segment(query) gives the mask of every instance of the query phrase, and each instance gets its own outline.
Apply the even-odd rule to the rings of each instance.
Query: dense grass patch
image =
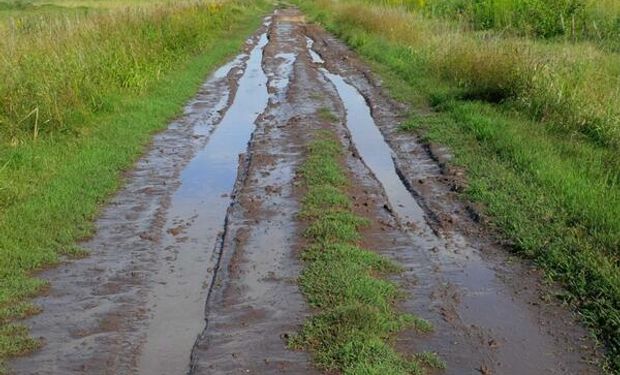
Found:
[[[83,117],[112,110],[110,100],[119,95],[138,95],[184,60],[202,51],[210,44],[212,31],[228,27],[240,8],[238,4],[209,2],[181,2],[174,4],[158,4],[146,7],[132,7],[122,10],[102,12],[87,16],[51,19],[35,17],[21,17],[0,28],[0,78],[0,151],[5,157],[7,144],[14,146],[48,135],[72,135],[88,134],[90,125]]]
[[[437,15],[454,19],[466,21],[476,29],[483,30],[491,29],[502,30],[523,35],[544,38],[562,38],[566,40],[591,40],[614,49],[620,48],[619,40],[620,34],[620,3],[614,0],[479,0],[475,1],[455,0],[431,0],[421,1],[417,0],[416,8],[434,16]]]
[[[494,225],[512,245],[515,251],[534,259],[545,269],[548,276],[565,284],[570,294],[560,296],[576,306],[583,318],[609,349],[610,368],[620,369],[620,271],[618,261],[620,246],[620,166],[616,150],[544,125],[525,114],[520,106],[510,102],[495,104],[471,95],[471,89],[445,76],[434,74],[436,68],[409,41],[416,36],[399,37],[388,35],[367,23],[375,23],[339,14],[350,11],[348,7],[331,6],[327,1],[316,7],[304,1],[304,8],[375,64],[376,70],[382,74],[395,97],[418,106],[432,106],[434,111],[429,114],[414,114],[403,127],[403,131],[415,131],[425,135],[429,140],[450,146],[455,155],[454,162],[466,168],[469,180],[466,194],[468,198],[484,204],[485,211]],[[479,50],[482,64],[495,64],[482,61],[493,56]]]
[[[338,370],[346,374],[422,374],[425,367],[442,367],[443,363],[432,353],[406,358],[395,352],[389,343],[391,337],[405,327],[414,327],[425,332],[432,329],[429,323],[409,315],[398,313],[392,305],[399,296],[397,285],[380,277],[398,271],[397,266],[373,252],[360,248],[356,243],[360,236],[358,229],[367,221],[351,212],[351,201],[344,191],[348,183],[345,172],[341,166],[341,145],[330,132],[321,132],[309,146],[307,159],[300,169],[306,191],[300,216],[309,222],[305,235],[309,241],[308,248],[302,253],[305,267],[299,280],[303,292],[310,304],[319,311],[304,326],[301,332],[290,343],[292,347],[312,349],[319,367],[328,370]],[[321,117],[334,118],[326,115],[326,110],[322,110]]]
[[[616,105],[620,100],[620,55],[604,52],[589,43],[572,44],[539,42],[523,38],[503,37],[497,33],[488,32],[483,34],[464,31],[456,25],[440,20],[427,18],[415,11],[409,12],[401,8],[384,7],[373,5],[359,6],[365,2],[358,0],[339,1],[319,0],[319,7],[324,10],[316,16],[319,21],[327,16],[327,10],[331,9],[332,22],[359,29],[401,45],[410,63],[424,68],[425,72],[447,81],[463,89],[463,96],[497,102],[508,101],[546,126],[571,135],[585,137],[597,144],[620,150],[620,106]],[[364,43],[364,34],[351,35],[351,42]]]
[[[36,312],[36,308],[24,301],[44,288],[44,282],[31,276],[34,271],[57,262],[60,254],[84,255],[74,242],[92,233],[92,222],[100,206],[120,184],[120,173],[135,161],[155,132],[163,128],[171,118],[179,113],[183,105],[196,91],[207,73],[240,48],[248,34],[258,27],[268,4],[262,1],[229,2],[214,6],[204,3],[180,4],[120,15],[117,22],[110,14],[68,25],[48,26],[56,34],[58,50],[47,58],[28,46],[15,46],[11,55],[0,63],[23,61],[0,86],[5,113],[4,122],[17,117],[18,109],[36,106],[52,109],[48,118],[44,109],[39,112],[40,132],[35,140],[32,119],[14,123],[2,122],[0,155],[0,359],[25,352],[38,345],[15,320]],[[24,31],[14,37],[23,42],[40,34],[43,41],[52,37],[39,30],[30,35]],[[111,55],[129,64],[118,68],[118,75],[111,74],[116,64]],[[90,57],[90,53],[100,57],[109,56],[108,67]],[[137,56],[129,62],[123,57],[143,50],[148,56]],[[41,74],[30,70],[32,66],[41,68]],[[133,84],[123,85],[125,76]],[[107,35],[118,44],[106,42]],[[101,104],[92,106],[91,99]],[[14,59],[19,50],[21,58]]]
[[[433,17],[437,16],[456,21],[465,26],[475,30],[495,30],[510,34],[571,42],[584,40],[593,41],[603,48],[616,51],[620,51],[620,2],[615,0],[454,0],[365,0],[369,3],[381,3],[392,6],[401,6]]]

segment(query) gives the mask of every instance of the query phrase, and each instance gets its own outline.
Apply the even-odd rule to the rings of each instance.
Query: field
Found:
[[[272,372],[367,374],[484,373],[518,374],[554,371],[561,362],[566,373],[609,374],[620,372],[620,99],[620,3],[612,0],[291,0],[291,4],[265,0],[133,1],[107,0],[0,1],[0,372],[61,374],[108,371],[118,374]]]
[[[620,31],[620,4],[613,0],[604,0],[600,1],[588,0],[489,0],[474,1],[451,0],[384,0],[367,2],[392,6],[400,6],[428,16],[451,20],[466,26],[473,30],[493,30],[508,34],[545,39],[551,39],[555,42],[592,41],[606,49],[618,52],[618,38]]]

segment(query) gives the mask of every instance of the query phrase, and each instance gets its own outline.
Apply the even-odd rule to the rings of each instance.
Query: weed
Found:
[[[332,112],[327,108],[323,107],[319,109],[318,114],[320,119],[326,122],[332,123],[337,121],[338,117]]]

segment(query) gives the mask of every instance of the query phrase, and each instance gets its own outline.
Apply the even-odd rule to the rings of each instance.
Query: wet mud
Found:
[[[102,212],[96,223],[96,236],[82,244],[92,252],[88,258],[70,262],[41,274],[52,283],[49,293],[35,301],[44,311],[25,322],[44,343],[42,350],[10,362],[10,371],[19,374],[319,374],[309,353],[289,350],[286,342],[311,313],[296,283],[302,267],[298,254],[304,246],[303,223],[296,216],[300,205],[295,172],[304,158],[304,150],[316,130],[331,126],[321,114],[328,110],[337,116],[335,129],[347,151],[346,162],[355,210],[370,220],[361,244],[403,265],[406,271],[392,278],[406,293],[398,308],[430,320],[436,329],[431,333],[404,332],[394,339],[397,349],[406,355],[426,350],[436,352],[448,364],[444,374],[597,374],[600,352],[569,310],[547,296],[554,290],[544,285],[539,270],[526,262],[512,258],[478,219],[475,209],[462,202],[456,192],[465,182],[462,173],[447,166],[448,153],[397,129],[408,108],[390,99],[372,73],[345,45],[315,25],[308,24],[297,9],[280,9],[247,41],[244,52],[212,74],[180,118],[155,137],[149,151],[125,177],[125,185]]]
[[[238,199],[231,209],[222,248],[222,258],[215,285],[207,303],[207,327],[196,343],[192,356],[191,374],[238,374],[245,373],[268,374],[319,374],[313,367],[308,354],[287,349],[287,337],[298,330],[309,313],[296,284],[301,268],[296,251],[299,230],[295,219],[300,205],[293,191],[295,172],[302,159],[308,133],[313,127],[313,120],[317,107],[309,97],[314,83],[311,79],[303,41],[297,21],[288,18],[286,10],[274,14],[273,23],[268,34],[269,40],[262,63],[269,80],[270,96],[269,107],[259,120],[247,155],[249,168],[239,187]]]

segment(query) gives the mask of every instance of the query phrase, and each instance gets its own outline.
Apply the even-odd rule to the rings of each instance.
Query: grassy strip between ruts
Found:
[[[429,322],[395,311],[393,304],[399,297],[400,292],[394,283],[380,277],[398,271],[398,267],[374,252],[360,248],[356,243],[360,238],[359,228],[368,221],[352,212],[350,200],[346,193],[347,177],[342,165],[341,145],[331,132],[323,130],[309,146],[306,160],[299,170],[306,190],[299,216],[309,223],[305,233],[310,245],[303,252],[305,267],[299,280],[302,291],[311,305],[319,311],[306,322],[300,333],[291,340],[290,347],[311,349],[320,368],[328,370],[338,370],[346,374],[422,374],[425,367],[443,367],[442,363],[433,353],[423,353],[407,358],[397,353],[389,344],[390,338],[404,327],[412,327],[424,331],[432,329]]]
[[[618,157],[614,152],[582,139],[551,130],[518,111],[508,103],[497,104],[469,99],[458,85],[435,74],[419,56],[416,48],[397,40],[387,40],[361,19],[351,20],[334,14],[347,8],[330,8],[325,1],[320,8],[313,3],[302,1],[302,7],[369,60],[396,98],[423,110],[414,112],[402,129],[424,135],[430,141],[449,146],[455,156],[452,162],[467,169],[468,184],[464,192],[467,198],[480,203],[491,222],[519,254],[535,259],[550,278],[561,281],[570,293],[557,296],[575,305],[583,318],[609,350],[609,363],[605,365],[612,371],[620,370],[620,271],[618,267],[620,194],[618,185],[612,181],[618,172],[613,159]],[[429,104],[434,111],[427,111]]]
[[[29,193],[0,212],[0,361],[10,356],[22,354],[37,347],[39,342],[29,337],[27,329],[15,321],[36,312],[37,308],[26,300],[45,288],[45,282],[32,277],[32,272],[57,262],[59,254],[82,254],[73,244],[93,232],[92,222],[101,206],[121,184],[120,176],[140,155],[155,132],[165,127],[169,120],[179,113],[183,105],[197,90],[208,72],[239,50],[247,36],[259,26],[262,18],[270,6],[266,1],[256,1],[223,3],[215,12],[201,14],[213,20],[211,34],[199,43],[205,47],[191,55],[180,55],[169,73],[157,78],[140,95],[130,92],[107,97],[108,110],[84,117],[81,126],[90,129],[87,134],[66,136],[61,135],[41,137],[38,141],[22,144],[10,153],[11,158],[0,163],[0,169],[8,178],[16,180],[27,179]]]

